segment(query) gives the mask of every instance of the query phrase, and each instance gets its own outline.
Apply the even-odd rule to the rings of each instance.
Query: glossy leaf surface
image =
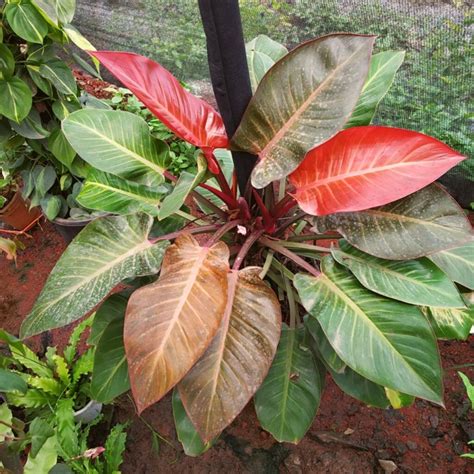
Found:
[[[213,442],[212,441],[204,444],[188,416],[181,401],[178,390],[175,388],[173,391],[172,400],[173,414],[177,436],[183,447],[185,454],[188,456],[194,457],[199,456],[208,450],[212,446]]]
[[[28,3],[10,3],[5,6],[3,13],[11,29],[21,38],[30,42],[42,44],[45,37],[48,31],[48,25],[34,6]]]
[[[158,272],[168,241],[162,241],[152,245],[147,239],[152,223],[152,218],[142,213],[123,217],[107,217],[92,221],[69,245],[50,274],[48,279],[32,310],[21,326],[21,337],[28,337],[46,330],[63,326],[83,316],[102,300],[115,285],[127,278]]]
[[[26,83],[17,77],[13,77],[8,79],[0,79],[0,114],[18,123],[27,117],[31,109],[32,103],[32,94],[30,89]]]
[[[352,128],[343,131],[322,145],[309,151],[300,166],[290,177],[290,182],[296,187],[295,198],[302,209],[310,215],[325,215],[337,212],[358,211],[386,204],[409,195],[431,183],[465,158],[438,140],[416,132],[388,127],[370,126]]]
[[[102,334],[97,344],[94,356],[94,366],[90,389],[92,399],[104,403],[109,403],[116,397],[126,392],[130,387],[127,362],[125,352],[123,339],[124,319],[117,318],[111,321]],[[123,307],[123,317],[125,314],[125,307]]]
[[[25,393],[28,387],[24,379],[17,374],[9,370],[0,368],[0,389],[2,393],[15,392]]]
[[[233,147],[259,156],[260,160],[252,174],[252,183],[254,187],[263,188],[271,182],[284,177],[296,169],[309,149],[329,139],[341,129],[349,117],[355,105],[367,74],[374,37],[349,34],[336,34],[326,36],[304,43],[290,52],[274,65],[262,79],[244,114],[241,123],[232,139]]]
[[[446,250],[431,255],[428,257],[454,281],[459,283],[469,289],[474,290],[474,240],[461,246]]]
[[[75,79],[70,68],[64,61],[56,60],[41,63],[39,70],[40,76],[50,81],[56,88],[60,92],[66,95],[75,95],[77,92],[77,87]]]
[[[403,199],[381,207],[352,213],[337,213],[314,219],[314,228],[318,233],[323,233],[329,230],[337,230],[354,246],[367,253],[382,258],[396,260],[404,260],[416,258],[461,245],[472,239],[472,228],[463,211],[452,197],[438,185],[433,184]]]
[[[65,24],[71,22],[74,16],[75,9],[76,5],[76,0],[32,0],[32,2],[39,10],[44,15],[57,25],[59,23]]]
[[[305,318],[305,325],[311,336],[310,344],[317,355],[322,361],[336,384],[342,390],[349,395],[371,406],[382,408],[388,408],[390,404],[385,392],[384,387],[373,382],[362,376],[346,365],[339,357],[330,344],[316,318],[310,316]],[[338,360],[341,362],[337,365],[333,362]],[[343,364],[342,371],[338,368]]]
[[[246,44],[247,61],[252,90],[254,92],[263,77],[270,68],[280,59],[288,53],[287,48],[265,35],[261,34]]]
[[[136,95],[138,99],[146,105],[148,109],[179,137],[198,147],[206,149],[226,148],[228,142],[222,118],[209,104],[186,91],[172,74],[160,65],[147,58],[136,54],[123,52],[96,51],[89,54],[97,59],[119,80]]]
[[[117,176],[94,169],[92,169],[89,173],[76,199],[79,204],[86,208],[121,214],[128,214],[139,211],[145,212],[151,215],[158,215],[158,206],[167,188],[163,188],[160,193],[158,188],[153,188],[124,179]]]
[[[423,310],[429,321],[434,331],[437,338],[444,339],[466,340],[469,336],[471,330],[474,323],[474,304],[470,303],[467,308],[462,309],[424,308]]]
[[[353,112],[350,118],[346,124],[345,128],[368,125],[370,124],[375,114],[378,105],[388,91],[394,79],[396,73],[402,64],[405,56],[405,51],[383,51],[372,56],[368,75],[357,103]]]
[[[320,324],[331,345],[342,360],[351,368],[363,376],[380,385],[441,404],[443,404],[441,367],[436,342],[428,323],[418,308],[381,297],[364,289],[347,270],[341,267],[330,258],[325,258],[323,262],[323,272],[318,278],[300,273],[295,276],[294,284],[305,308]]]
[[[339,240],[339,249],[334,248],[331,252],[336,261],[349,269],[363,286],[377,293],[397,300],[416,305],[460,308],[464,307],[464,303],[456,287],[448,277],[429,260],[425,258],[414,260],[398,261],[381,259],[363,252],[351,246],[345,240]]]
[[[99,170],[125,178],[130,178],[150,172],[161,176],[165,167],[164,161],[168,153],[168,147],[163,142],[154,140],[145,121],[141,118],[128,112],[96,109],[83,109],[71,114],[64,120],[62,125],[64,134],[77,153],[87,162]]]
[[[263,381],[271,365],[277,346],[280,332],[281,318],[280,304],[272,289],[263,282],[258,276],[261,269],[256,267],[250,267],[239,271],[232,271],[228,278],[228,294],[226,307],[219,330],[203,356],[178,385],[181,399],[190,418],[204,442],[208,442],[228,426],[243,409]]]
[[[165,256],[159,280],[134,292],[129,301],[126,314],[124,337],[133,397],[140,412],[157,401],[179,382],[201,356],[218,330],[227,300],[227,279],[229,251],[224,243],[220,242],[210,247],[201,247],[192,236],[187,234],[179,237],[168,249]]]
[[[322,378],[312,353],[304,344],[305,332],[304,328],[291,329],[283,325],[281,337],[276,355],[267,377],[255,396],[255,408],[258,419],[263,429],[270,432],[277,441],[284,442],[298,443],[303,437],[311,425],[319,406],[323,383]]]

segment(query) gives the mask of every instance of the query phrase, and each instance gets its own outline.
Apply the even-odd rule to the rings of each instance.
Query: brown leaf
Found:
[[[178,238],[166,251],[159,280],[134,292],[129,301],[126,314],[124,333],[124,340],[129,369],[132,392],[139,412],[161,399],[190,369],[196,361],[204,352],[217,331],[224,312],[227,298],[227,281],[229,250],[222,241],[210,247],[201,247],[191,235],[185,235]]]
[[[281,330],[281,311],[279,302],[273,291],[259,277],[260,268],[250,267],[238,272],[234,271],[229,275],[228,300],[224,316],[219,331],[204,355],[180,383],[178,387],[184,407],[204,442],[208,442],[222,431],[243,409],[265,378],[275,354]]]

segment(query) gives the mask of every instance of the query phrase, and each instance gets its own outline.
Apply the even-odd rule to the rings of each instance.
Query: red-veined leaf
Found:
[[[262,383],[270,367],[277,348],[281,326],[281,308],[277,297],[273,291],[259,276],[261,269],[257,267],[249,267],[239,271],[233,271],[228,278],[228,299],[222,322],[217,334],[203,356],[178,385],[180,396],[187,413],[204,442],[208,442],[222,431],[240,413]]]
[[[163,261],[161,275],[158,281],[134,292],[129,301],[126,313],[124,332],[124,342],[128,364],[132,392],[139,412],[156,402],[170,390],[189,371],[196,361],[204,352],[219,328],[227,300],[227,281],[229,250],[222,241],[210,247],[201,247],[191,235],[182,235],[168,248]]]
[[[465,158],[440,141],[419,133],[402,129],[376,126],[350,128],[341,132],[324,144],[308,152],[303,162],[290,177],[290,181],[296,188],[295,197],[300,207],[306,212],[313,215],[323,215],[339,212],[359,211],[386,204],[406,196],[428,185]]]
[[[222,119],[218,112],[203,100],[199,99],[184,89],[173,75],[161,65],[145,57],[133,53],[104,51],[92,51],[88,53],[98,59],[105,67],[143,102],[149,110],[179,137],[204,150],[207,157],[211,151],[217,148],[227,148],[228,140]]]

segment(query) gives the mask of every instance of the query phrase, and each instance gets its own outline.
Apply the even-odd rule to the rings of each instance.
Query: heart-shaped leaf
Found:
[[[288,51],[286,47],[265,35],[261,34],[246,44],[246,50],[248,67],[252,90],[254,92],[263,77],[270,68],[280,59],[288,53]]]
[[[304,328],[291,329],[283,325],[281,337],[276,355],[269,372],[262,385],[255,395],[255,408],[259,422],[264,429],[270,432],[277,441],[284,442],[298,443],[309,429],[318,409],[324,380],[321,375],[311,351],[304,344],[305,333]]]
[[[446,250],[430,255],[429,258],[451,278],[452,280],[461,284],[467,288],[474,290],[474,240],[468,243],[459,247]]]
[[[41,63],[39,70],[40,76],[50,81],[59,92],[68,95],[76,95],[77,91],[77,87],[75,79],[69,66],[63,61],[62,61],[56,59],[51,61]]]
[[[48,25],[34,6],[28,3],[8,3],[4,9],[3,14],[12,30],[20,37],[30,42],[42,44],[44,38],[48,32]]]
[[[290,52],[274,65],[262,79],[244,114],[241,123],[232,139],[232,144],[234,148],[258,155],[260,159],[252,174],[252,184],[258,188],[262,188],[275,180],[283,178],[296,169],[309,149],[326,141],[341,129],[349,117],[357,101],[369,68],[370,56],[375,37],[349,34],[336,34],[326,36],[304,43]]]
[[[157,273],[160,267],[162,258],[168,242],[162,241],[153,245],[148,240],[148,234],[152,224],[152,218],[142,213],[128,216],[107,217],[92,221],[69,245],[52,271],[32,310],[21,326],[21,337],[28,337],[50,329],[63,326],[83,316],[104,298],[113,287],[126,278]]]
[[[89,173],[76,199],[79,204],[85,208],[105,211],[120,214],[128,214],[139,211],[142,211],[155,216],[158,214],[158,206],[163,196],[166,191],[166,187],[159,192],[159,188],[153,188],[124,179],[117,176],[94,169],[92,169]]]
[[[207,348],[218,329],[223,315],[227,299],[227,279],[229,251],[224,243],[220,242],[210,247],[201,247],[191,235],[182,235],[168,249],[165,256],[159,280],[134,292],[130,298],[126,313],[124,338],[130,378],[133,396],[139,412],[143,410],[160,399],[183,378]]]
[[[298,168],[290,177],[290,181],[296,188],[295,198],[302,209],[309,214],[321,216],[337,212],[358,211],[386,204],[406,196],[428,185],[465,158],[436,139],[416,132],[394,128],[374,126],[351,128],[343,131],[324,144],[308,152],[304,160]]]
[[[143,102],[149,110],[179,137],[198,147],[205,149],[226,148],[228,141],[221,116],[207,103],[186,91],[172,74],[160,65],[149,59],[136,54],[123,52],[96,51],[89,54],[98,59],[105,67]]]
[[[461,297],[452,281],[427,258],[415,260],[397,261],[381,259],[365,253],[351,246],[342,239],[339,243],[339,249],[332,249],[332,254],[335,260],[349,269],[363,286],[377,293],[397,300],[416,305],[422,305],[449,308],[461,308],[465,306]]]
[[[121,177],[130,179],[142,174],[151,172],[161,176],[165,167],[165,160],[168,154],[168,146],[163,142],[154,140],[145,121],[141,118],[128,112],[108,110],[90,109],[84,109],[75,112],[66,117],[62,124],[64,134],[72,146],[81,157],[95,168]]]
[[[317,319],[330,343],[340,358],[352,369],[373,382],[400,392],[423,398],[443,405],[442,375],[437,345],[429,323],[416,307],[381,297],[364,289],[347,270],[337,264],[329,256],[323,260],[322,268],[323,272],[318,278],[300,273],[295,276],[294,283],[305,309]]]
[[[15,122],[19,123],[28,116],[32,106],[32,92],[26,83],[17,77],[13,77],[8,79],[0,79],[0,114]]]
[[[250,267],[240,271],[233,271],[228,278],[228,294],[226,307],[219,330],[204,355],[178,385],[180,396],[187,413],[205,443],[223,431],[243,409],[263,381],[269,369],[277,347],[280,332],[281,318],[280,304],[272,289],[259,278],[260,268]]]
[[[405,51],[383,51],[372,56],[368,75],[355,108],[349,120],[345,125],[345,128],[368,125],[370,124],[375,114],[378,105],[390,88],[396,73],[403,62],[405,55]]]
[[[32,2],[45,18],[56,26],[60,23],[65,24],[71,22],[74,16],[76,5],[76,0],[32,0]]]
[[[458,246],[472,240],[472,231],[471,226],[464,212],[449,194],[438,185],[433,184],[403,199],[381,207],[352,213],[337,213],[314,219],[314,230],[321,233],[331,230],[337,230],[354,246],[367,253],[382,258],[394,260],[404,260],[416,258]]]

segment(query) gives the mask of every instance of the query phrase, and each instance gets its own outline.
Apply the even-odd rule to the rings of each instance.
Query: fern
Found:
[[[38,377],[30,376],[27,381],[30,386],[52,395],[59,396],[63,393],[64,387],[56,379],[52,378]]]
[[[68,346],[64,349],[63,354],[68,364],[72,363],[77,353],[77,347],[79,343],[81,337],[84,332],[87,328],[91,327],[94,318],[94,314],[89,317],[76,326],[72,332],[70,337]]]
[[[32,408],[40,408],[44,407],[49,406],[53,403],[54,399],[48,394],[41,390],[34,388],[26,390],[28,391],[24,394],[19,394],[11,393],[7,395],[8,403],[12,405],[17,407]]]
[[[106,462],[106,469],[105,474],[114,474],[118,472],[121,464],[123,463],[123,454],[125,450],[127,434],[126,433],[127,424],[117,424],[112,429],[106,441],[104,455]]]
[[[94,348],[90,348],[81,355],[74,365],[73,369],[72,376],[73,383],[77,383],[82,375],[90,374],[93,370],[94,356]]]
[[[68,366],[63,356],[57,355],[53,355],[52,358],[54,362],[55,368],[56,373],[65,386],[70,386],[71,380]]]
[[[56,419],[56,431],[58,443],[60,449],[61,455],[64,459],[69,459],[79,455],[80,454],[77,427],[74,420],[73,403],[72,399],[65,398],[58,401],[56,408],[55,421]]]

